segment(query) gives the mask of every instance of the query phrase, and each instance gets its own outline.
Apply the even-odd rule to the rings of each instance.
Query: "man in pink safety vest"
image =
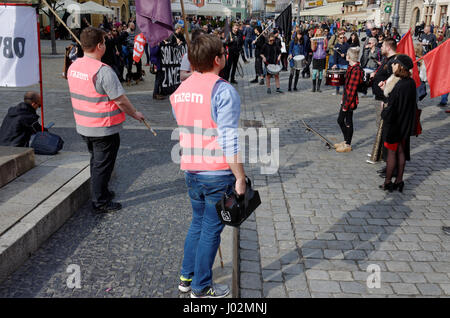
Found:
[[[171,96],[170,100],[180,131],[180,145],[182,152],[180,168],[185,171],[185,178],[193,210],[192,221],[185,240],[183,261],[181,271],[179,290],[183,292],[191,291],[191,298],[218,298],[227,296],[231,290],[225,285],[214,284],[212,280],[212,268],[220,242],[220,235],[224,227],[217,214],[215,206],[225,192],[230,194],[234,188],[239,195],[244,194],[246,188],[244,167],[239,159],[238,128],[240,112],[240,96],[231,84],[221,79],[218,74],[225,67],[225,54],[223,44],[217,36],[204,34],[197,37],[189,46],[188,57],[194,71]]]
[[[108,185],[115,163],[120,144],[119,132],[121,131],[126,114],[140,121],[144,119],[142,113],[138,112],[127,98],[124,90],[117,76],[111,67],[100,61],[106,50],[105,41],[105,32],[98,28],[88,27],[82,31],[80,38],[84,54],[84,58],[78,58],[68,69],[67,76],[77,131],[86,143],[91,156],[91,187],[92,205],[95,212],[100,213],[111,212],[121,209],[121,203],[111,201],[115,196],[114,192],[108,189]]]

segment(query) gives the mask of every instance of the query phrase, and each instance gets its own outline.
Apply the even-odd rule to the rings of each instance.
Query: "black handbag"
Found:
[[[230,195],[224,194],[221,199],[221,200],[216,203],[216,210],[219,218],[223,224],[235,227],[239,227],[253,212],[261,203],[260,197],[258,191],[252,189],[250,179],[246,177],[246,191],[244,195],[240,196],[236,193],[234,189]]]
[[[59,136],[55,134],[45,131],[43,132],[37,132],[31,141],[31,146],[34,150],[35,154],[44,155],[55,155],[58,151],[62,149],[64,143],[63,139]]]

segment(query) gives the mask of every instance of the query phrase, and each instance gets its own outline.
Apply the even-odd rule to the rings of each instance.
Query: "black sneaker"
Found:
[[[93,209],[95,213],[108,213],[120,210],[122,209],[122,205],[120,203],[111,201],[106,204],[100,207],[93,207]]]
[[[259,83],[259,85],[264,85],[265,83],[264,84],[264,79],[261,79]]]
[[[251,81],[249,82],[252,83],[258,83],[258,79],[257,78]]]
[[[279,88],[277,88],[276,91],[278,93],[285,93]]]
[[[238,82],[234,80],[233,80],[229,83],[234,84],[238,84]]]
[[[183,277],[184,276],[180,276],[180,282],[178,288],[181,292],[185,293],[191,291],[191,285],[192,279],[188,279]]]
[[[225,285],[213,284],[213,286],[209,286],[204,289],[200,292],[196,294],[193,290],[191,293],[191,298],[223,298],[227,296],[230,292],[230,291],[229,287]]]

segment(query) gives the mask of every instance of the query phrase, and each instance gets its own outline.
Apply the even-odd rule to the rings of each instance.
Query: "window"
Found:
[[[446,24],[447,14],[447,5],[442,5],[444,6],[440,6],[440,11],[439,26],[442,26],[445,22]]]

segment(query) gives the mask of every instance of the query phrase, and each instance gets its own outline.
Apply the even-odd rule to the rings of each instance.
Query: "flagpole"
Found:
[[[37,20],[37,29],[38,45],[39,65],[39,80],[40,90],[41,118],[41,125],[42,133],[44,130],[44,119],[43,100],[43,87],[42,72],[41,53],[40,33],[40,28],[39,17],[38,12],[36,12]]]
[[[64,22],[56,13],[47,2],[46,0],[42,0],[42,1],[48,8],[53,14],[55,17],[68,31],[79,45],[81,46],[81,42],[80,41],[70,29]]]
[[[186,38],[187,45],[189,46],[190,44],[189,34],[188,32],[187,25],[187,21],[185,11],[184,4],[184,0],[180,0],[181,7],[183,19],[184,21],[184,30]]]

